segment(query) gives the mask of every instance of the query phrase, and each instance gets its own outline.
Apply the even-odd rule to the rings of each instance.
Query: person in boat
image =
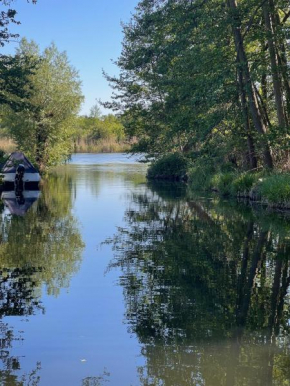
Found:
[[[15,192],[22,192],[24,188],[24,183],[23,179],[25,171],[25,167],[23,164],[19,164],[17,167],[15,177]]]

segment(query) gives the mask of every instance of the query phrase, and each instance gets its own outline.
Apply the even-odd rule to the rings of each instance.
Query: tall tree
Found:
[[[78,73],[70,64],[65,52],[59,52],[56,46],[52,44],[41,53],[35,43],[22,40],[21,44],[18,50],[17,54],[24,57],[28,56],[33,57],[39,60],[39,64],[34,73],[30,76],[30,80],[33,86],[33,92],[29,99],[31,107],[15,113],[9,108],[4,117],[4,123],[10,130],[12,136],[20,148],[36,161],[42,171],[49,166],[65,160],[71,152],[71,148],[72,144],[71,137],[74,132],[74,125],[83,97],[81,91],[81,83],[79,79]]]
[[[31,93],[31,85],[29,78],[35,67],[36,63],[28,56],[17,55],[13,56],[9,55],[4,55],[0,53],[0,105],[8,105],[14,110],[18,110],[27,108],[28,99]],[[16,19],[17,11],[10,7],[15,0],[0,0],[0,5],[1,9],[0,14],[0,47],[19,37],[19,34],[10,31],[9,26],[12,24],[20,24],[20,22]],[[35,4],[36,0],[30,1]]]
[[[230,12],[230,15],[235,45],[237,56],[237,62],[240,67],[244,77],[246,85],[246,89],[248,96],[249,106],[251,113],[254,125],[257,131],[261,136],[265,136],[267,129],[264,123],[262,118],[262,114],[259,107],[250,71],[248,59],[245,51],[243,39],[241,31],[241,22],[240,18],[239,11],[236,0],[227,0],[227,6]],[[265,139],[263,139],[264,145],[264,159],[265,165],[269,168],[273,168],[273,162],[271,152],[268,144]]]
[[[211,162],[216,166],[234,160],[233,164],[241,168],[272,167],[279,157],[279,149],[286,145],[288,96],[289,82],[288,76],[289,48],[286,43],[289,36],[288,19],[290,10],[289,1],[281,0],[274,3],[270,0],[258,2],[251,0],[197,0],[190,2],[183,0],[141,0],[138,5],[132,19],[124,28],[123,50],[117,63],[121,71],[118,77],[106,76],[114,89],[113,102],[106,105],[123,113],[123,119],[127,134],[140,138],[135,151],[146,151],[156,156],[172,152],[183,152],[196,162]],[[270,48],[271,43],[275,51],[275,63],[271,61]],[[270,16],[270,31],[264,18]],[[280,101],[280,109],[275,101]]]

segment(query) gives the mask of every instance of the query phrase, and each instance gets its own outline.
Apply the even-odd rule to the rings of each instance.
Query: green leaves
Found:
[[[190,157],[191,152],[204,154],[205,147],[211,156],[218,153],[220,158],[215,161],[222,162],[228,158],[235,158],[240,169],[251,168],[255,160],[249,163],[247,154],[254,154],[260,166],[264,160],[266,149],[270,158],[269,144],[273,147],[279,147],[279,141],[269,143],[272,127],[280,126],[279,139],[283,138],[281,125],[277,125],[277,115],[273,84],[274,75],[271,68],[262,8],[265,2],[261,2],[241,0],[235,3],[218,0],[188,2],[184,0],[144,0],[139,2],[131,21],[124,28],[123,50],[117,63],[120,68],[120,77],[107,77],[114,90],[114,102],[109,106],[123,113],[126,133],[132,137],[137,136],[140,146],[134,146],[135,151],[145,151],[156,156],[178,151],[185,153]],[[276,23],[274,42],[278,60],[281,64],[279,71],[282,99],[286,115],[286,105],[290,106],[289,70],[286,64],[289,60],[289,47],[286,43],[290,28],[283,21],[289,11],[289,3],[277,1],[272,10],[272,21]],[[243,45],[243,57],[236,54]],[[216,150],[220,145],[223,150],[223,156]],[[283,152],[279,150],[279,157],[283,157]]]
[[[11,109],[7,111],[4,117],[4,123],[10,131],[13,138],[21,149],[32,159],[37,162],[41,170],[45,170],[49,166],[54,165],[67,159],[72,150],[72,143],[71,139],[75,129],[76,117],[83,99],[81,91],[81,83],[79,79],[77,71],[71,66],[65,52],[59,52],[56,46],[53,43],[40,54],[37,44],[23,39],[17,53],[22,58],[32,58],[38,63],[35,69],[29,76],[29,81],[33,87],[27,98],[29,104],[26,109],[22,108],[15,114]]]

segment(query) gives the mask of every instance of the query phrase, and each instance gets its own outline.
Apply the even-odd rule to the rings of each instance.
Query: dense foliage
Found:
[[[179,153],[172,153],[174,154],[169,154],[161,157],[158,161],[153,163],[148,169],[147,178],[152,179],[168,180],[179,181],[186,179],[187,167],[187,159]]]
[[[77,120],[74,138],[74,143],[75,151],[85,151],[89,152],[93,151],[102,152],[106,152],[115,151],[119,149],[124,149],[126,139],[124,131],[124,126],[119,118],[112,114],[102,115],[98,105],[92,107],[89,115],[79,116]]]
[[[2,125],[7,128],[20,149],[24,151],[29,157],[37,163],[42,171],[48,166],[56,164],[66,159],[71,154],[72,148],[72,136],[74,135],[77,116],[82,100],[81,85],[77,72],[70,64],[65,52],[59,52],[56,46],[52,44],[41,53],[37,45],[33,42],[29,42],[23,39],[18,50],[17,55],[24,58],[34,58],[38,63],[34,71],[29,77],[30,82],[32,85],[32,91],[28,99],[29,104],[28,108],[23,108],[18,111],[14,111],[11,109],[4,109]]]
[[[106,105],[122,112],[127,133],[140,139],[134,150],[150,152],[154,157],[173,152],[183,152],[197,165],[213,165],[215,169],[227,164],[236,169],[246,170],[261,167],[271,168],[289,166],[288,154],[290,107],[289,65],[290,9],[289,0],[267,0],[259,2],[252,0],[141,0],[138,5],[132,19],[124,28],[123,50],[117,63],[121,71],[118,77],[107,76],[115,91],[113,102]]]
[[[18,55],[13,56],[0,54],[0,105],[9,105],[14,110],[26,109],[29,102],[27,100],[31,94],[31,90],[32,86],[29,80],[29,77],[35,68],[36,62],[29,56],[25,56],[25,57]],[[17,13],[15,9],[11,9],[10,6],[13,2],[13,0],[0,0],[1,11],[0,14],[0,47],[19,37],[19,35],[10,31],[10,24],[20,24],[16,17]],[[32,3],[36,3],[36,0],[32,0]]]

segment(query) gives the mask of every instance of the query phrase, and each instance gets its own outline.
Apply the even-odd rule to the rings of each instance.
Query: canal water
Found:
[[[146,166],[135,157],[118,154],[79,154],[73,156],[70,163],[54,170],[43,183],[39,197],[33,192],[20,199],[8,194],[3,196],[1,204],[0,267],[0,386],[28,385],[83,386],[115,385],[120,386],[225,386],[290,385],[290,300],[289,296],[290,274],[290,216],[236,202],[194,193],[183,184],[146,183]]]

